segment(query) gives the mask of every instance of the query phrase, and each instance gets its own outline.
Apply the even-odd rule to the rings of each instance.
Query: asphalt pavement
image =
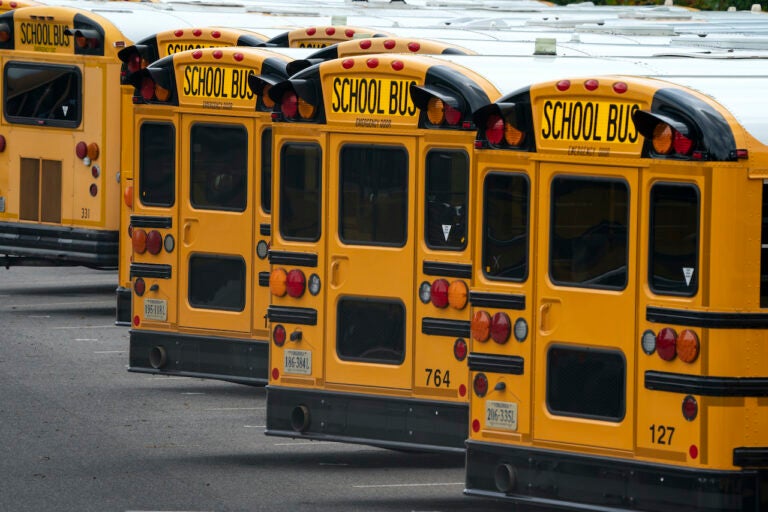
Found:
[[[452,454],[413,454],[362,446],[265,436],[265,389],[209,380],[128,373],[128,327],[114,326],[116,273],[79,268],[0,267],[0,512],[94,511],[224,512],[229,511],[408,511],[429,512],[514,510],[509,504],[463,496],[463,456]]]

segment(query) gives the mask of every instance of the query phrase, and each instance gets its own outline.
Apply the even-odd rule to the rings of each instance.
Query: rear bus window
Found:
[[[337,317],[337,353],[341,359],[392,364],[400,364],[405,358],[405,308],[401,302],[356,298],[343,298],[338,302]]]
[[[320,215],[321,201],[321,151],[319,146],[306,144],[287,144],[282,147],[280,158],[280,186],[279,229],[282,236],[285,240],[314,241],[320,239],[321,229]]]
[[[662,294],[692,296],[696,294],[698,286],[699,218],[699,192],[697,186],[686,184],[667,184],[655,184],[651,190],[649,266],[649,285],[655,293]]]
[[[207,255],[193,254],[189,261],[189,276],[188,298],[190,305],[194,308],[198,308],[235,311],[243,311],[245,306],[246,269],[244,259],[240,257],[233,257],[217,255],[213,256]]]
[[[247,204],[248,155],[249,151],[248,134],[245,127],[236,125],[210,124],[196,124],[192,126],[190,138],[191,153],[190,170],[190,199],[193,207],[200,209],[239,211],[244,211]]]
[[[561,176],[552,181],[552,205],[550,243],[550,276],[556,284],[591,288],[622,289],[626,286],[628,277],[628,240],[629,192],[626,182],[618,180]]]
[[[529,194],[530,188],[528,178],[521,174],[491,173],[485,178],[483,196],[484,204],[483,217],[482,250],[483,271],[489,278],[503,280],[522,281],[527,278],[528,270]]]
[[[4,69],[4,113],[7,120],[12,123],[73,128],[78,127],[82,121],[81,104],[82,76],[80,70],[75,66],[14,62],[9,62]],[[93,101],[98,103],[98,96],[94,96]]]
[[[139,139],[139,196],[142,203],[146,205],[171,207],[175,202],[175,131],[173,125],[164,123],[154,123],[146,122],[141,125]]]
[[[407,242],[408,165],[407,153],[402,147],[393,147],[347,145],[342,148],[340,156],[340,219],[339,234],[343,242],[348,244],[402,246]]]
[[[622,353],[617,351],[558,346],[553,346],[547,352],[547,383],[546,396],[548,409],[554,414],[566,416],[587,417],[619,422],[625,417],[625,385],[626,363]]]
[[[467,154],[459,151],[433,150],[427,155],[426,178],[426,238],[427,244],[430,248],[450,250],[460,250],[466,247],[467,239],[468,179],[469,166]]]

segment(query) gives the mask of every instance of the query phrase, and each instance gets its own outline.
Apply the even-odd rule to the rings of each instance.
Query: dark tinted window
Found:
[[[262,132],[261,141],[261,202],[262,210],[267,213],[271,212],[272,173],[272,133],[271,129],[266,129]]]
[[[552,183],[552,207],[550,245],[550,275],[553,281],[566,285],[620,289],[626,287],[628,272],[628,239],[629,193],[626,183],[622,181],[588,178],[556,177]]]
[[[440,249],[463,249],[467,242],[468,177],[469,169],[468,157],[465,152],[438,150],[433,150],[427,155],[426,176],[426,240],[429,247]]]
[[[191,306],[195,308],[242,311],[245,306],[246,273],[245,262],[241,257],[214,256],[194,254],[190,257],[189,270],[189,282],[188,299]]]
[[[699,195],[697,187],[692,185],[672,184],[655,184],[651,190],[649,283],[653,291],[660,294],[695,295],[698,286],[699,218]]]
[[[341,359],[398,364],[404,360],[405,350],[405,309],[403,303],[368,299],[343,298],[338,302],[337,311],[337,353]]]
[[[340,156],[341,175],[340,194],[340,237],[345,243],[390,245],[401,246],[405,244],[407,237],[408,164],[406,151],[402,148],[394,147],[348,145],[342,148]]]
[[[248,133],[244,126],[216,124],[194,124],[191,130],[190,195],[191,203],[195,208],[206,209],[241,211],[245,210],[247,201],[248,151]]]
[[[142,203],[147,205],[162,206],[172,206],[175,201],[175,130],[172,124],[146,122],[141,125],[139,139],[139,196]]]
[[[491,278],[521,281],[526,279],[528,271],[529,192],[529,182],[526,176],[517,174],[490,173],[484,181],[483,230],[482,234],[483,260],[483,272]]]
[[[280,163],[280,208],[279,227],[281,235],[286,239],[314,241],[319,239],[321,232],[320,210],[321,206],[321,151],[319,146],[304,144],[287,144],[282,147]]]
[[[581,348],[554,346],[547,353],[547,406],[551,412],[558,415],[588,417],[612,421],[621,421],[625,414],[625,360],[621,352]]]
[[[81,95],[82,83],[81,72],[77,67],[45,64],[10,62],[5,66],[4,79],[4,114],[9,122],[74,128],[80,125],[81,117]],[[98,96],[93,100],[98,102]]]

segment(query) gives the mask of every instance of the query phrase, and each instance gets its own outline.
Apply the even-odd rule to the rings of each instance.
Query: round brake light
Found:
[[[672,328],[666,327],[659,331],[656,338],[656,349],[659,356],[666,361],[671,361],[675,358],[676,354],[677,333]]]
[[[475,394],[479,397],[484,397],[488,390],[488,380],[484,373],[479,373],[474,376],[473,382],[473,387]]]
[[[467,357],[468,349],[466,341],[462,338],[458,338],[454,344],[453,350],[455,358],[459,361],[462,361]]]
[[[507,342],[511,333],[511,322],[509,316],[503,312],[497,312],[493,317],[491,321],[490,332],[491,337],[496,343],[503,344]]]
[[[147,235],[146,240],[146,248],[149,253],[155,255],[159,254],[161,250],[162,246],[162,236],[159,231],[155,230],[151,230]]]
[[[146,284],[143,278],[139,277],[134,283],[134,292],[135,292],[137,296],[143,296],[146,290]]]
[[[153,99],[155,91],[155,85],[152,79],[148,77],[144,77],[141,83],[140,89],[142,98],[147,101]]]
[[[696,400],[693,396],[689,395],[683,399],[682,407],[682,411],[684,418],[688,421],[693,421],[697,417],[698,411],[698,404]]]
[[[676,152],[681,155],[688,155],[691,153],[693,146],[693,141],[689,138],[679,132],[675,130],[673,134],[673,146]]]
[[[294,269],[287,273],[286,283],[286,287],[288,295],[294,298],[300,298],[303,294],[305,290],[306,280],[302,271],[298,269]]]
[[[462,113],[457,109],[449,105],[445,104],[444,107],[444,111],[445,119],[448,125],[454,126],[458,125],[462,117]]]
[[[292,119],[296,117],[298,110],[298,98],[296,94],[292,91],[288,91],[283,94],[280,107],[283,115],[286,119]]]
[[[449,284],[447,280],[443,279],[437,279],[432,283],[431,292],[431,301],[434,306],[440,308],[445,308],[448,304],[448,296]]]
[[[495,145],[500,143],[503,139],[504,135],[504,121],[499,115],[490,115],[486,121],[485,134],[488,142]]]
[[[279,324],[274,327],[273,333],[273,341],[277,347],[282,347],[286,340],[286,332],[285,327]]]

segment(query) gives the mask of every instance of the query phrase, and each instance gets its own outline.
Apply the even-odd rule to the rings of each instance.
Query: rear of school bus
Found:
[[[134,116],[135,163],[133,211],[130,218],[133,254],[131,267],[133,319],[130,334],[130,371],[217,379],[260,386],[266,383],[268,334],[265,317],[269,300],[267,288],[271,163],[271,133],[269,108],[250,90],[247,78],[255,73],[285,79],[285,66],[290,59],[265,50],[241,47],[195,49],[164,58],[135,74],[137,101]]]
[[[120,108],[119,66],[114,47],[126,44],[124,37],[110,22],[97,14],[72,8],[35,6],[0,14],[0,52],[3,68],[3,117],[0,123],[2,174],[0,178],[0,258],[4,265],[81,265],[96,268],[116,268],[118,263]]]
[[[130,261],[132,253],[132,246],[128,235],[134,195],[133,159],[134,143],[131,137],[133,133],[133,105],[134,87],[131,83],[131,75],[140,71],[161,58],[187,50],[227,46],[257,46],[267,38],[255,32],[236,29],[213,27],[184,27],[175,25],[172,29],[160,31],[118,51],[118,57],[121,61],[122,106],[121,191],[121,200],[120,252],[119,279],[116,294],[117,301],[116,320],[117,325],[131,325],[131,300]],[[157,19],[157,13],[152,14]]]
[[[745,76],[692,80],[692,89],[668,81],[623,77],[565,79],[532,85],[478,112],[478,186],[475,255],[481,262],[473,276],[471,297],[486,296],[488,304],[472,303],[470,437],[467,443],[466,494],[554,508],[602,511],[759,511],[768,508],[768,379],[766,373],[768,314],[767,135],[759,120],[767,106],[758,94],[767,80]],[[512,323],[512,338],[505,342],[495,335],[504,316]],[[699,90],[723,93],[736,108],[732,112]]]
[[[275,114],[275,183],[270,286],[273,298],[268,312],[272,332],[266,434],[361,443],[395,448],[462,451],[467,429],[467,398],[466,337],[469,331],[466,285],[470,267],[467,216],[470,186],[469,159],[474,136],[469,113],[498,93],[483,79],[467,69],[425,57],[381,54],[336,59],[305,69],[269,91],[281,110]]]

